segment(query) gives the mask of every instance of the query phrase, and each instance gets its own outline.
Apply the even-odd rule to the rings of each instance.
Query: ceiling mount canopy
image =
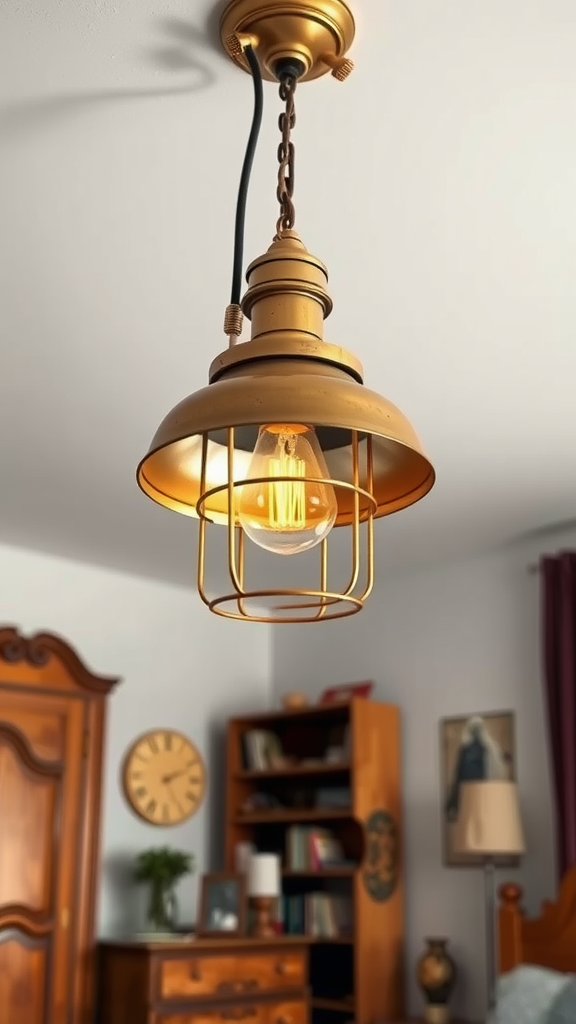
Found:
[[[236,0],[231,0],[222,17],[220,27],[221,41],[228,54],[242,69],[250,72],[250,65],[246,57],[246,46],[250,45],[256,50],[263,77],[269,81],[278,81],[278,67],[287,61],[297,60],[303,65],[299,80],[303,82],[331,73],[341,81],[353,70],[353,64],[346,55],[355,37],[355,24],[351,9],[341,0]]]
[[[289,3],[255,0],[233,0],[222,17],[221,38],[233,61],[252,72],[255,92],[254,118],[242,174],[237,208],[232,296],[224,318],[229,347],[212,361],[208,386],[186,398],[164,418],[138,471],[138,484],[149,497],[168,508],[199,519],[198,592],[212,611],[237,619],[276,623],[321,621],[353,614],[361,609],[374,583],[373,520],[415,503],[430,490],[435,474],[408,419],[390,402],[364,387],[362,366],[351,353],[323,339],[324,320],[332,310],[326,266],[308,252],[294,229],[294,148],[291,135],[295,122],[294,101],[297,81],[315,78],[330,71],[342,81],[353,67],[346,53],[355,33],[351,10],[340,0],[293,0]],[[279,80],[282,103],[277,191],[280,213],[272,246],[247,269],[248,290],[241,299],[243,232],[248,181],[262,113],[262,76]],[[255,587],[249,583],[248,548],[252,542],[272,554],[293,555],[316,548],[316,584],[297,587]],[[209,594],[207,582],[207,533],[211,526],[225,526],[230,591],[221,595]],[[344,586],[332,583],[328,540],[335,527],[346,527],[350,535],[350,572]],[[239,343],[244,315],[251,321],[251,340]]]

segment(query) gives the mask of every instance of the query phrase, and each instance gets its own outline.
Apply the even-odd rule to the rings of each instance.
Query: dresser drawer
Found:
[[[303,989],[306,985],[306,953],[302,950],[275,951],[268,952],[208,955],[162,958],[159,965],[159,995],[162,1000],[181,1000],[185,998],[229,998],[242,997],[292,989]]]
[[[217,1007],[165,1015],[156,1015],[155,1024],[308,1024],[308,1015],[306,1003],[295,1000],[271,1004],[261,1003],[230,1004],[226,1007]]]

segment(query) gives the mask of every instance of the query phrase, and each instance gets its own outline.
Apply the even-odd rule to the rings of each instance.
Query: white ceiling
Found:
[[[328,78],[298,90],[296,223],[308,247],[328,264],[335,309],[326,337],[354,350],[364,363],[367,385],[387,395],[412,418],[438,471],[437,486],[418,506],[376,526],[380,556],[396,567],[473,552],[576,516],[576,9],[574,0],[358,0],[354,75],[343,86]],[[2,125],[1,209],[0,540],[184,583],[192,577],[194,525],[151,504],[135,487],[135,468],[161,418],[180,398],[206,383],[208,363],[225,344],[220,328],[229,290],[234,196],[251,112],[251,81],[219,55],[212,0],[24,0],[0,5]],[[246,256],[253,259],[269,244],[275,222],[276,92],[267,87],[266,120],[251,195]]]

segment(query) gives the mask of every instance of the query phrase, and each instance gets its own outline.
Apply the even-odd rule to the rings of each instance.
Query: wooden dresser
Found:
[[[245,937],[154,943],[130,942],[103,942],[100,947],[99,1024],[228,1024],[239,1020],[248,1024],[309,1024],[308,978],[308,950],[305,942],[286,939],[259,941]]]

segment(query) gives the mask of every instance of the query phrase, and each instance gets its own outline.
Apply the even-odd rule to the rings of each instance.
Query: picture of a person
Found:
[[[467,720],[463,729],[452,778],[449,784],[445,808],[447,820],[453,823],[458,817],[461,785],[466,782],[505,779],[509,779],[511,775],[511,757],[501,749],[500,745],[492,736],[482,717],[473,715]]]

